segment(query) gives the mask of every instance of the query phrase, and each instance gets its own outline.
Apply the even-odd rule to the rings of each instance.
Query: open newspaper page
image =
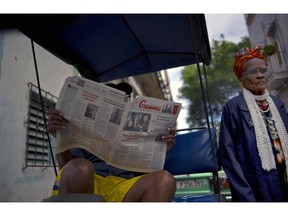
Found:
[[[61,91],[55,108],[62,112],[68,121],[66,128],[62,130],[57,130],[56,147],[56,154],[74,148],[82,148],[94,154],[101,159],[114,166],[124,169],[139,172],[150,172],[163,169],[166,155],[166,142],[161,142],[161,136],[168,133],[166,127],[175,127],[177,118],[181,108],[181,104],[170,101],[138,96],[132,101],[126,102],[126,97],[124,92],[96,82],[78,76],[74,76],[66,79]]]
[[[125,100],[125,93],[119,90],[107,86],[81,77],[74,76],[66,79],[61,91],[55,108],[61,111],[69,122],[64,130],[57,130],[57,137],[56,152],[58,153],[73,148],[82,148],[94,154],[104,161],[107,161],[119,128],[126,103]],[[113,118],[113,113],[117,113],[117,117]]]
[[[168,134],[167,130],[168,126],[172,128],[176,126],[176,121],[181,108],[181,104],[169,101],[146,97],[137,96],[133,101],[129,102],[124,118],[125,119],[120,126],[120,130],[117,136],[113,150],[110,155],[108,163],[114,166],[125,169],[141,172],[150,172],[163,169],[166,156],[166,151],[167,147],[166,142],[161,142],[161,137],[166,134]]]

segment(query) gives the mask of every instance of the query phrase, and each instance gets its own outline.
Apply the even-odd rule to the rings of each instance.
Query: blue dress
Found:
[[[219,142],[219,158],[222,166],[229,179],[232,196],[232,201],[241,202],[245,202],[249,201],[253,202],[257,201],[264,202],[270,202],[275,201],[279,202],[284,201],[283,185],[280,180],[277,169],[273,169],[268,172],[262,169],[261,163],[256,144],[256,139],[252,119],[242,93],[227,102],[223,109],[220,127]],[[285,125],[286,130],[288,131],[288,117],[283,103],[280,99],[270,95],[276,106]]]

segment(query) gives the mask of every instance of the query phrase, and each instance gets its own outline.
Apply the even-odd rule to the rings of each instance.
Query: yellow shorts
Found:
[[[136,182],[138,180],[142,177],[140,176],[139,176],[129,179],[122,178],[114,176],[103,177],[95,173],[94,176],[94,194],[102,195],[104,198],[106,202],[122,202],[126,194],[130,189]],[[60,186],[60,182],[62,171],[64,169],[61,169],[58,174],[55,181],[52,192],[52,196],[57,196],[59,191]]]

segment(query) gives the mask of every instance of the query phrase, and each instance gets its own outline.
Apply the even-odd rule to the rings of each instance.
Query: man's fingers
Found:
[[[63,114],[59,111],[55,109],[51,109],[49,113],[48,124],[48,132],[51,133],[54,137],[56,134],[56,130],[65,128],[65,127],[68,122],[63,116]]]
[[[176,133],[176,128],[167,128],[167,131],[170,133],[168,134],[175,135]]]

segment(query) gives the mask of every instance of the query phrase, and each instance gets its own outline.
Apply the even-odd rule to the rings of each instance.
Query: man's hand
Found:
[[[56,137],[56,130],[65,128],[65,127],[68,122],[64,117],[62,113],[59,111],[55,109],[51,109],[49,113],[48,124],[48,132],[55,137]]]
[[[176,129],[174,128],[167,128],[167,132],[168,130],[169,134],[165,135],[162,136],[162,142],[167,142],[167,152],[172,148],[175,143],[175,137]]]
[[[56,137],[56,130],[62,129],[65,128],[65,127],[68,122],[64,117],[62,113],[59,111],[55,109],[51,109],[49,113],[48,124],[48,132],[55,137]],[[69,160],[73,159],[71,155],[70,150],[68,150],[57,154],[57,159],[60,170]]]

